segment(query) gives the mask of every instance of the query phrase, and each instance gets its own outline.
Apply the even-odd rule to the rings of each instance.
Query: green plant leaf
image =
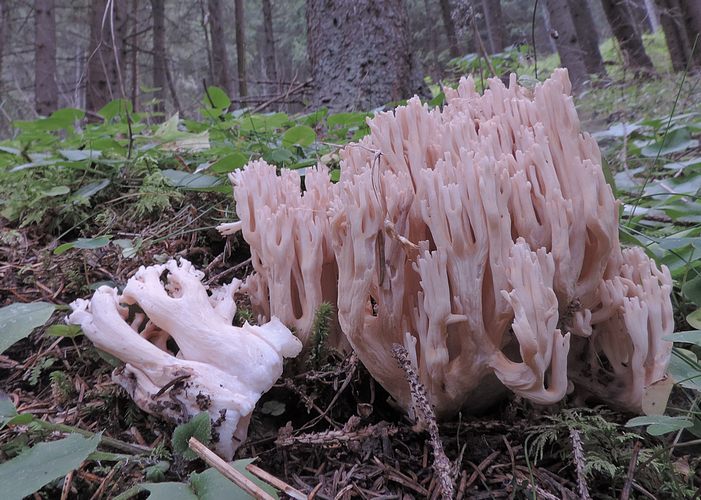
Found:
[[[125,116],[126,113],[131,114],[133,113],[132,103],[126,99],[115,99],[107,104],[96,113],[103,117],[108,122],[118,116]]]
[[[74,338],[79,336],[83,334],[80,325],[74,325],[56,324],[48,327],[44,335],[55,337],[59,337]]]
[[[40,443],[14,458],[0,465],[0,483],[2,487],[2,497],[6,500],[19,500],[35,492],[50,482],[67,474],[78,467],[91,453],[95,451],[101,439],[101,435],[96,435],[90,438],[86,438],[79,434],[71,434],[67,437],[57,441]]]
[[[658,154],[661,156],[683,151],[690,148],[694,148],[699,145],[699,141],[691,138],[691,134],[687,128],[679,128],[669,132],[664,139],[664,143],[660,142],[655,142],[641,149],[641,154],[646,157],[656,158]]]
[[[686,320],[689,325],[696,329],[701,329],[701,308],[700,308],[687,315]]]
[[[77,240],[60,245],[52,252],[56,255],[59,255],[73,248],[82,249],[95,249],[103,247],[109,244],[112,237],[111,235],[105,235],[93,238],[78,238]]]
[[[223,183],[222,179],[217,177],[201,174],[190,173],[178,170],[167,169],[162,171],[163,176],[165,177],[172,186],[192,190],[211,190],[218,187]]]
[[[649,416],[642,416],[631,419],[624,425],[627,427],[647,426],[647,432],[653,436],[657,436],[691,427],[694,425],[692,421],[684,417],[675,417],[663,415],[653,415]]]
[[[103,189],[109,185],[111,181],[108,179],[101,179],[103,180],[96,181],[86,185],[77,190],[73,195],[73,198],[81,198],[86,200]]]
[[[99,158],[102,154],[101,151],[85,150],[71,150],[65,149],[63,150],[59,150],[59,153],[66,159],[70,161],[82,161]]]
[[[150,494],[147,498],[150,500],[198,500],[198,496],[193,492],[187,484],[176,482],[166,482],[162,483],[144,483],[139,486],[148,491]]]
[[[198,498],[202,500],[217,500],[221,499],[234,500],[246,500],[251,499],[249,495],[222,475],[220,472],[213,468],[210,468],[201,473],[194,473],[190,476],[191,485]],[[254,461],[252,459],[242,459],[229,463],[236,469],[268,493],[274,498],[278,498],[276,490],[272,487],[259,479],[246,470],[246,466]]]
[[[26,337],[36,328],[45,324],[55,310],[55,305],[43,302],[35,302],[33,303],[16,303],[0,308],[0,354],[16,342]]]
[[[49,118],[57,127],[67,129],[71,128],[77,120],[82,120],[85,116],[85,112],[79,109],[71,108],[63,108],[52,113]]]
[[[311,145],[316,139],[316,133],[312,128],[304,125],[297,125],[287,130],[283,136],[282,141],[282,146],[289,147],[294,145],[307,146]]]
[[[676,383],[683,387],[699,391],[701,391],[701,365],[695,353],[686,349],[675,347],[672,352],[672,356],[668,368],[668,372],[674,379]]]
[[[213,108],[223,110],[228,109],[231,104],[231,100],[223,89],[215,86],[211,86],[207,88],[207,92],[203,99],[203,105],[207,108]]]
[[[64,195],[70,193],[70,188],[67,186],[56,186],[52,188],[43,192],[44,196],[52,197]]]
[[[676,332],[670,336],[663,337],[663,340],[666,340],[674,342],[687,343],[693,344],[701,346],[701,330],[690,330],[692,331]]]
[[[186,460],[193,460],[198,457],[189,447],[188,443],[190,438],[194,437],[205,445],[209,443],[211,439],[211,420],[207,412],[201,412],[186,423],[178,425],[173,432],[172,439],[173,450],[181,454]]]
[[[227,155],[213,163],[210,167],[210,170],[217,173],[226,173],[234,171],[244,166],[249,160],[248,156],[240,152],[237,152]]]

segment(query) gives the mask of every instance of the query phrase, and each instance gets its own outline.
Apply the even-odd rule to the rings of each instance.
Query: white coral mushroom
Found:
[[[255,161],[233,177],[234,193],[245,240],[251,245],[256,273],[246,281],[266,315],[299,303],[299,313],[281,319],[291,325],[318,306],[317,297],[336,298],[327,285],[332,273],[319,280],[321,266],[336,267],[338,275],[337,302],[339,326],[368,371],[408,410],[412,403],[409,389],[391,356],[392,344],[404,344],[438,414],[447,416],[465,407],[475,409],[497,396],[496,382],[538,403],[551,403],[563,397],[572,382],[611,402],[635,411],[641,408],[643,389],[663,378],[670,356],[671,343],[663,339],[672,330],[671,281],[664,265],[661,270],[639,250],[622,251],[618,237],[618,205],[601,169],[601,155],[593,137],[581,131],[566,70],[557,70],[550,79],[529,90],[518,85],[513,75],[508,88],[498,79],[491,80],[489,89],[478,95],[471,79],[463,80],[457,90],[446,90],[447,104],[441,109],[430,109],[416,98],[392,111],[378,114],[368,122],[371,134],[341,151],[341,178],[337,186],[330,186],[323,166],[314,174],[323,177],[323,196],[315,195],[316,183],[302,194],[298,176],[284,169],[278,177],[273,167]],[[603,386],[597,383],[597,373],[610,380]],[[317,274],[300,272],[313,263]]]
[[[73,312],[68,318],[69,323],[80,325],[87,337],[98,347],[125,362],[125,366],[115,370],[113,378],[125,388],[138,406],[148,412],[178,423],[183,422],[202,411],[209,412],[217,438],[216,451],[223,457],[229,460],[246,436],[250,416],[258,399],[282,375],[283,357],[295,357],[303,346],[277,318],[259,327],[247,324],[240,328],[231,325],[236,311],[233,295],[240,284],[236,281],[209,294],[201,282],[202,274],[183,258],[179,264],[173,260],[163,265],[143,267],[129,281],[121,297],[114,288],[100,287],[90,301],[80,299],[71,304]],[[170,336],[180,349],[177,358],[164,350]],[[128,305],[138,305],[145,314],[137,313],[130,325]],[[167,270],[165,285],[161,280]],[[158,339],[154,345],[147,338]]]

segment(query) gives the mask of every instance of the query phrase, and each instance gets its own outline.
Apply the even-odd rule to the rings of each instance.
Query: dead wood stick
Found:
[[[630,496],[631,490],[633,483],[638,457],[642,444],[640,441],[636,441],[636,442],[633,448],[629,465],[626,480],[622,491],[620,497],[621,500],[628,500]]]
[[[189,448],[193,451],[208,464],[212,466],[228,479],[257,500],[273,500],[273,497],[266,492],[240,472],[235,469],[194,437],[191,437],[188,442]]]
[[[253,464],[249,464],[245,467],[249,472],[291,497],[297,500],[307,500],[307,495],[296,489],[285,482]]]

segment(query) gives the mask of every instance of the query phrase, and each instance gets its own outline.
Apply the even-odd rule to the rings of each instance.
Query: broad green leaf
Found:
[[[35,302],[33,303],[16,303],[0,308],[0,354],[16,342],[26,337],[36,328],[45,324],[55,309],[53,304],[42,302]]]
[[[95,194],[103,189],[109,185],[111,181],[108,179],[103,179],[98,181],[86,185],[77,190],[73,195],[73,198],[77,198],[88,199]]]
[[[219,109],[223,110],[228,108],[231,104],[231,100],[223,89],[215,86],[211,86],[207,88],[207,92],[202,101],[204,106],[208,108],[212,108]]]
[[[143,489],[147,490],[150,494],[147,498],[150,500],[198,500],[198,498],[186,483],[170,482],[165,482],[163,483],[144,483],[140,485]]]
[[[86,438],[78,434],[71,434],[67,437],[57,441],[40,443],[9,461],[0,465],[0,485],[2,485],[2,499],[7,500],[19,500],[35,492],[50,482],[67,474],[78,467],[91,453],[95,451],[100,441],[100,435],[96,435],[90,438]]]
[[[128,99],[115,99],[107,104],[96,113],[103,117],[108,122],[118,116],[122,116],[127,114],[132,114],[133,111],[132,104]]]
[[[659,154],[661,156],[683,151],[687,149],[694,148],[699,145],[699,141],[691,138],[691,134],[687,128],[679,128],[668,133],[664,139],[664,143],[658,142],[646,146],[641,149],[641,154],[646,157],[655,157]]]
[[[675,347],[672,352],[672,356],[668,368],[668,372],[674,379],[676,383],[683,387],[696,390],[701,392],[701,365],[695,354],[689,350]]]
[[[52,188],[43,192],[44,196],[52,197],[64,195],[70,193],[70,188],[67,186],[56,186]]]
[[[316,139],[316,134],[312,128],[304,125],[297,125],[287,130],[283,136],[282,141],[282,146],[289,147],[294,145],[307,146],[311,145]]]
[[[211,421],[207,412],[201,412],[186,423],[178,425],[173,432],[172,439],[173,450],[181,454],[186,460],[193,460],[198,457],[189,447],[188,443],[190,438],[194,437],[205,445],[209,443],[211,439]]]
[[[49,118],[51,120],[58,126],[62,128],[67,129],[73,127],[75,122],[84,118],[85,112],[79,109],[71,108],[64,108],[53,112]]]
[[[168,169],[162,171],[163,176],[167,179],[172,186],[186,189],[199,190],[206,190],[218,187],[223,183],[222,179],[217,177],[201,174],[195,174],[177,170]]]
[[[98,158],[102,155],[101,151],[85,150],[71,150],[65,149],[63,150],[59,150],[59,153],[66,159],[70,161],[81,161]]]
[[[626,427],[647,426],[647,432],[653,436],[657,436],[687,428],[692,427],[693,423],[691,420],[684,417],[675,417],[663,415],[652,415],[648,416],[642,416],[631,419],[625,424]]]
[[[0,152],[2,152],[10,154],[17,156],[21,155],[21,151],[18,149],[4,146],[0,146]]]
[[[368,115],[367,113],[355,112],[349,112],[345,113],[339,113],[332,115],[327,118],[327,123],[329,127],[333,127],[338,126],[348,128],[365,124],[365,120]]]
[[[686,317],[687,323],[696,329],[701,329],[701,308],[699,308],[691,313]]]
[[[75,325],[56,324],[48,327],[45,333],[48,336],[59,337],[74,338],[83,334],[83,333],[79,325]]]
[[[249,500],[250,496],[215,469],[210,468],[201,473],[193,473],[190,478],[192,488],[200,500],[217,500],[221,499],[234,500]],[[234,468],[243,474],[267,492],[274,498],[278,498],[277,491],[272,487],[259,479],[246,470],[246,466],[254,461],[251,459],[242,459],[230,463]]]
[[[281,147],[275,149],[264,155],[264,159],[269,162],[276,164],[281,164],[286,162],[294,158],[294,154],[286,148]]]
[[[75,241],[59,245],[54,251],[54,255],[59,255],[73,248],[82,249],[96,249],[108,245],[112,237],[111,235],[104,235],[93,238],[79,238]]]
[[[701,330],[692,330],[688,331],[680,332],[676,332],[673,334],[665,337],[662,339],[674,342],[686,343],[695,344],[701,346]]]
[[[237,152],[227,155],[215,162],[210,166],[210,170],[217,173],[226,173],[234,171],[244,166],[249,160],[249,156],[240,152]]]

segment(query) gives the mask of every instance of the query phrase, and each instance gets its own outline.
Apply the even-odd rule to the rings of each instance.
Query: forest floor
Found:
[[[479,416],[462,415],[440,424],[440,433],[447,457],[453,462],[457,498],[691,498],[701,493],[701,442],[691,434],[680,432],[657,436],[624,425],[632,416],[601,406],[580,409],[570,399],[552,407],[539,407],[513,397]],[[238,458],[257,458],[257,465],[295,488],[320,498],[439,498],[440,490],[428,434],[417,430],[354,356],[334,355],[323,366],[290,368],[256,407],[247,442],[237,451]],[[35,498],[146,498],[141,482],[194,482],[192,473],[207,468],[201,460],[188,461],[170,447],[173,426],[143,413],[110,378],[112,367],[84,336],[42,327],[0,355],[2,390],[19,414],[31,414],[35,420],[0,427],[0,463],[30,446],[78,429],[113,439],[102,441],[103,454],[85,462],[66,477],[48,484]],[[114,194],[96,213],[86,212],[91,235],[109,234],[130,240],[138,260],[119,245],[80,245],[57,255],[57,245],[87,234],[71,227],[58,238],[51,220],[66,213],[50,210],[25,227],[0,216],[0,305],[41,301],[59,305],[49,324],[59,324],[73,298],[89,295],[99,283],[123,284],[139,265],[160,262],[165,257],[184,256],[205,271],[207,283],[217,284],[249,274],[247,247],[238,239],[222,239],[213,227],[229,216],[229,202],[220,192],[179,192],[177,210],[156,207],[155,212],[134,212],[121,194]],[[578,107],[586,129],[597,134],[617,183],[628,201],[641,182],[638,168],[655,169],[646,185],[675,178],[673,187],[701,180],[701,150],[697,140],[701,131],[701,87],[697,77],[680,86],[681,74],[644,82],[629,81],[603,86],[579,97]],[[641,223],[652,224],[662,220],[666,227],[650,225],[648,234],[668,236],[674,228],[688,238],[699,237],[699,218],[676,216],[684,192]],[[683,167],[658,168],[643,149],[670,132],[666,119],[673,116],[677,150],[665,154],[664,165],[686,162]],[[698,393],[679,386],[671,401],[693,416],[698,410]],[[679,288],[674,292],[681,330],[688,330],[683,318],[695,307]],[[217,498],[195,489],[196,498]],[[690,269],[688,256],[680,266]],[[659,257],[666,262],[674,259],[666,254]],[[155,487],[150,498],[160,498]],[[677,255],[686,248],[674,247]]]

